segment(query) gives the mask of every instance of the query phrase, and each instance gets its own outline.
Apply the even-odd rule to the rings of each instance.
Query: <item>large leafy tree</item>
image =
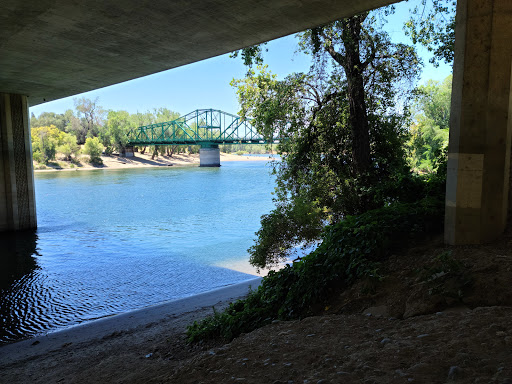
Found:
[[[67,131],[76,135],[78,145],[79,144],[84,144],[87,137],[94,137],[98,136],[100,130],[103,125],[106,114],[105,110],[98,104],[98,98],[93,100],[83,97],[74,100],[76,115],[71,116],[70,121],[67,127]]]
[[[276,209],[262,218],[262,226],[256,244],[251,249],[251,262],[260,267],[274,264],[286,256],[294,244],[315,241],[325,223],[381,205],[398,197],[385,187],[395,176],[407,173],[402,145],[407,119],[405,99],[400,97],[403,89],[410,89],[417,74],[420,63],[413,48],[402,44],[393,44],[386,33],[379,29],[376,15],[368,12],[307,31],[299,35],[299,48],[311,56],[313,64],[309,73],[293,74],[280,81],[264,67],[259,67],[259,72],[250,71],[245,79],[234,81],[241,106],[241,115],[252,119],[256,128],[268,138],[278,137],[282,140],[278,148],[284,161],[275,163],[277,178]]]
[[[126,111],[116,111],[110,110],[108,113],[105,128],[100,135],[104,146],[111,147],[121,153],[125,150],[128,139],[128,132],[132,129],[136,127],[135,119]]]

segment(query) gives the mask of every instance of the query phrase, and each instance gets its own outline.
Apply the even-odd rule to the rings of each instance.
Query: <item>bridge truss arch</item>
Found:
[[[278,137],[269,142],[261,135],[256,130],[252,125],[250,120],[244,120],[239,116],[213,109],[198,109],[174,120],[166,122],[147,125],[139,127],[130,131],[128,135],[128,146],[169,145],[201,145],[202,147],[215,146],[222,144],[262,144],[279,143]]]

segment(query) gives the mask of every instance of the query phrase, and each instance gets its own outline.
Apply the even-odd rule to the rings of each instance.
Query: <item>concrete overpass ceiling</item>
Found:
[[[344,17],[392,3],[397,0],[203,0],[199,1],[143,0],[82,1],[76,0],[3,0],[0,5],[0,92],[28,95],[30,106],[144,76],[226,53],[247,46],[277,38]]]

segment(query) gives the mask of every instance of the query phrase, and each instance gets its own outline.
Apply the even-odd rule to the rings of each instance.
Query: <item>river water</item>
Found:
[[[12,235],[0,237],[0,343],[9,342],[99,318],[185,297],[250,279],[254,276],[234,270],[242,265],[248,266],[246,250],[252,243],[259,226],[260,216],[272,209],[271,193],[275,185],[266,161],[226,162],[219,168],[184,167],[39,173],[35,175],[38,227],[34,233]]]

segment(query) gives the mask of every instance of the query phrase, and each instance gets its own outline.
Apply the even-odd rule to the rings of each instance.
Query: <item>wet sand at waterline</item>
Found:
[[[190,297],[143,309],[98,320],[64,330],[6,345],[0,347],[0,369],[2,373],[0,382],[7,383],[78,383],[147,382],[158,377],[158,373],[167,374],[177,368],[186,360],[195,355],[201,350],[208,349],[208,345],[187,345],[185,331],[187,326],[213,313],[213,308],[220,311],[230,303],[246,295],[250,289],[256,289],[261,279],[257,278],[248,281]]]

